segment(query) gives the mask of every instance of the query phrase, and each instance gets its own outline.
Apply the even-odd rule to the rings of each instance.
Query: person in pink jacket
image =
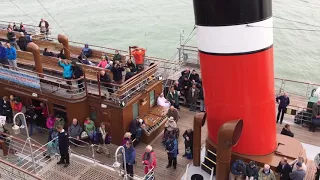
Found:
[[[52,128],[54,128],[54,124],[56,120],[55,116],[52,114],[51,113],[47,119],[46,124],[46,125],[49,131],[49,133],[48,142],[52,140],[51,135],[54,129]]]
[[[152,146],[148,145],[145,150],[145,152],[142,156],[142,164],[143,164],[145,168],[144,169],[144,173],[147,174],[149,173],[147,172],[153,171],[154,173],[154,168],[156,168],[156,166],[157,162],[155,153],[152,149]]]

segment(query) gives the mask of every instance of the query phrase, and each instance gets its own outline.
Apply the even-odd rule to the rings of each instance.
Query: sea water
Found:
[[[43,8],[37,0],[0,0],[0,20],[21,22],[38,25],[40,19],[43,18],[47,20],[52,28],[53,34],[65,32],[72,41],[85,42],[96,45],[127,50],[129,46],[136,45],[147,48],[147,55],[165,58],[169,58],[176,52],[180,42],[180,33],[181,29],[185,29],[185,40],[194,27],[194,21],[193,4],[192,0],[121,0],[39,0],[49,12]],[[273,0],[274,30],[275,68],[275,76],[277,77],[312,82],[320,84],[320,45],[319,41],[320,37],[320,3],[318,0]],[[319,27],[311,26],[277,18],[278,17],[314,25]],[[195,36],[189,41],[188,45],[196,45]],[[311,29],[319,31],[306,31]],[[18,9],[21,8],[25,13]],[[49,13],[54,17],[52,18]]]

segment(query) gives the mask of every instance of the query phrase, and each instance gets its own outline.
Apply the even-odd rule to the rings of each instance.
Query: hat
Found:
[[[301,162],[297,162],[296,165],[297,166],[302,167],[302,163]]]
[[[174,121],[174,119],[171,115],[169,118],[169,121]]]

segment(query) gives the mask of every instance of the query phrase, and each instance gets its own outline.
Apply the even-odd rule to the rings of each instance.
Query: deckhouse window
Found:
[[[155,90],[151,91],[150,92],[149,94],[150,98],[150,107],[153,107],[155,104]]]
[[[139,106],[138,102],[132,105],[133,116],[133,119],[136,119],[139,115]]]

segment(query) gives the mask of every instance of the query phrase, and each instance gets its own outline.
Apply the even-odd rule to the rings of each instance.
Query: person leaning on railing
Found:
[[[73,78],[77,80],[78,90],[79,93],[84,91],[84,84],[83,77],[84,75],[82,67],[78,64],[77,65],[76,61],[72,61],[73,77]]]
[[[73,75],[73,69],[71,64],[66,60],[65,60],[62,62],[61,58],[59,58],[58,65],[62,67],[63,69],[63,76],[65,80],[66,78],[66,82],[69,86],[67,92],[70,92],[72,84],[71,80]]]
[[[112,71],[113,75],[113,80],[117,83],[121,83],[123,78],[122,73],[122,72],[126,70],[124,68],[120,62],[118,61],[113,62],[115,63],[111,71]]]
[[[137,68],[137,71],[140,72],[144,70],[144,61],[146,50],[142,48],[135,47],[135,48],[132,52],[133,57],[134,57]]]

